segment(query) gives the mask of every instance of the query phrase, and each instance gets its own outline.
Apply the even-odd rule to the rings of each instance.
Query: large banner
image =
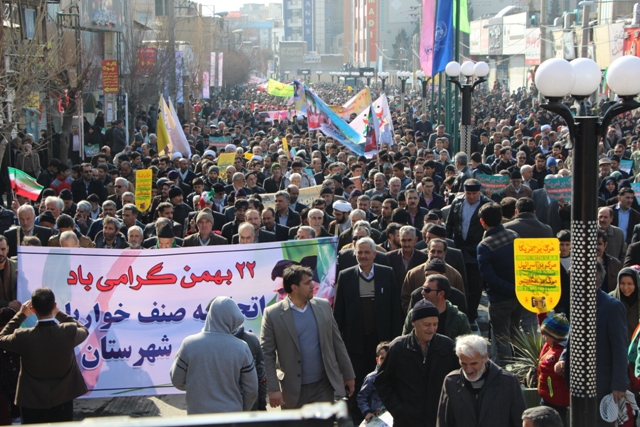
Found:
[[[370,106],[371,102],[371,93],[369,88],[365,88],[357,94],[344,104],[336,106],[336,105],[329,106],[330,109],[335,112],[338,116],[344,120],[348,120],[353,113],[357,115],[362,113],[366,109]]]
[[[27,301],[34,290],[42,286],[50,287],[55,293],[58,307],[89,328],[89,338],[76,348],[77,360],[89,390],[83,397],[114,397],[179,393],[170,383],[169,371],[178,349],[185,338],[202,330],[207,314],[208,303],[216,296],[232,297],[246,318],[245,328],[259,335],[264,309],[284,298],[282,272],[288,260],[313,269],[316,296],[333,300],[337,239],[333,237],[311,240],[242,245],[134,251],[129,250],[79,249],[21,246],[18,250],[19,265],[29,265],[18,275],[18,300]],[[35,325],[35,315],[24,321],[28,325]]]

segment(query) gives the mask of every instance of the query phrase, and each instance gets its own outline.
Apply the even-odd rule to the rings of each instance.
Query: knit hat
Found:
[[[439,312],[435,305],[429,301],[423,299],[416,303],[413,308],[411,314],[411,322],[414,322],[423,318],[430,317],[439,317]]]
[[[553,157],[548,157],[546,163],[547,167],[554,166],[558,165],[557,164],[556,159]]]
[[[160,238],[174,238],[175,236],[172,224],[165,223],[167,224],[161,224],[158,229],[157,232],[157,237]]]
[[[444,274],[446,273],[446,265],[444,261],[438,258],[434,258],[427,263],[425,267],[426,272],[427,271],[435,271],[439,273]]]
[[[180,195],[184,195],[184,194],[181,188],[177,187],[171,187],[168,194],[170,199]]]
[[[176,170],[170,170],[167,174],[167,178],[172,181],[179,178],[180,176],[178,171]]]
[[[320,195],[329,194],[334,194],[333,190],[329,187],[325,186],[321,189]]]
[[[55,224],[56,220],[52,213],[52,212],[47,210],[47,211],[42,212],[39,217],[39,223],[41,224],[44,222]]]
[[[72,192],[68,189],[64,189],[60,192],[59,197],[63,200],[72,200],[73,198]]]
[[[548,317],[542,322],[541,329],[541,333],[542,333],[557,341],[563,341],[567,336],[569,332],[569,323],[564,314],[560,313],[549,313]]]
[[[196,220],[196,224],[202,220],[207,220],[211,222],[212,223],[214,223],[213,215],[209,209],[204,209],[198,213]]]

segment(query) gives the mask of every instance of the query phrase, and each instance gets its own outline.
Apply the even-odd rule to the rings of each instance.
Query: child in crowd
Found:
[[[564,377],[555,373],[554,366],[558,362],[566,344],[566,338],[569,332],[569,323],[563,313],[550,313],[542,322],[540,326],[540,330],[545,342],[539,356],[538,371],[538,391],[542,399],[541,405],[552,407],[558,412],[566,425],[566,415],[570,400],[569,388]]]
[[[375,378],[379,368],[383,362],[389,349],[389,342],[383,340],[376,348],[376,362],[377,364],[375,370],[367,375],[359,392],[357,397],[357,401],[359,408],[364,416],[367,423],[374,417],[379,415],[382,409],[383,404],[379,397],[374,384]]]

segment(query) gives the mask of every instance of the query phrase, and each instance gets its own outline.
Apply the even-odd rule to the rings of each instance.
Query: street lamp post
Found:
[[[418,70],[416,73],[416,77],[420,80],[422,89],[422,114],[426,114],[426,104],[427,90],[427,86],[431,78],[426,76],[423,70]]]
[[[369,71],[367,72],[363,72],[363,77],[366,77],[367,79],[367,86],[370,87],[371,83],[371,79],[374,75],[374,73]]]
[[[356,71],[352,71],[350,74],[351,76],[354,80],[354,90],[357,86],[358,78],[360,77],[360,73]]]
[[[290,71],[286,71],[284,72],[285,74],[285,80],[287,80],[288,82]]]
[[[406,81],[410,78],[411,74],[411,72],[407,71],[398,71],[396,76],[400,79],[401,83],[401,110],[403,114],[405,110],[405,108],[404,110],[405,102],[405,93]]]
[[[323,72],[321,71],[316,71],[317,76],[318,80],[318,84],[320,82],[321,76]]]
[[[599,137],[604,137],[609,124],[617,115],[640,107],[634,99],[640,91],[640,81],[637,77],[637,71],[640,67],[640,58],[633,56],[623,56],[608,66],[607,83],[612,90],[617,93],[621,100],[610,106],[602,118],[587,115],[585,100],[599,87],[602,77],[600,67],[591,59],[581,58],[569,62],[556,58],[545,61],[536,72],[535,83],[541,94],[549,101],[541,107],[561,116],[567,123],[573,144],[572,151],[573,164],[572,173],[571,222],[571,251],[572,267],[570,273],[571,293],[570,302],[571,336],[569,370],[571,401],[571,426],[593,427],[597,425],[598,404],[596,394],[596,292],[597,286],[595,278],[597,254],[596,248],[598,227],[597,216],[598,203],[596,190],[598,182],[598,149]],[[580,112],[574,117],[568,107],[561,102],[566,95],[571,95],[580,105]]]
[[[467,155],[471,156],[471,119],[472,95],[476,86],[486,81],[486,76],[490,73],[489,65],[485,62],[479,62],[474,64],[472,61],[467,61],[460,65],[457,61],[452,61],[447,64],[445,71],[449,77],[448,81],[453,83],[459,88],[462,98],[461,126],[460,151],[467,153]],[[465,82],[461,83],[459,79],[460,73],[464,76]],[[471,83],[472,76],[476,76],[475,82]]]
[[[382,91],[385,91],[385,85],[386,81],[389,77],[389,73],[387,72],[380,72],[378,73],[378,77],[382,82]]]

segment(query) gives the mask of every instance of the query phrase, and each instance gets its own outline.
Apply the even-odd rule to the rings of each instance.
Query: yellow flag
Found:
[[[163,107],[163,100],[161,96],[160,98],[159,105],[160,111],[158,115],[157,126],[157,138],[158,152],[160,153],[164,152],[167,146],[170,146],[170,139],[165,125],[164,116],[165,109]]]
[[[283,148],[287,154],[288,157],[289,155],[289,150],[288,143],[286,137],[282,137],[284,138],[281,138]]]

